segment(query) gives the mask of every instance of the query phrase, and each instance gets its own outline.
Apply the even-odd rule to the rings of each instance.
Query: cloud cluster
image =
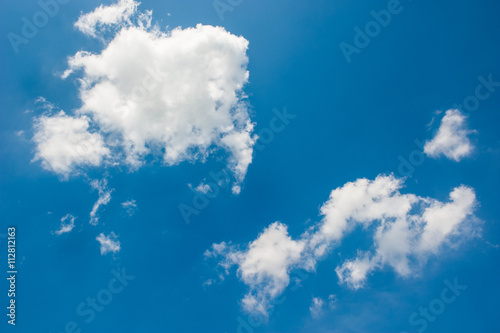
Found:
[[[426,142],[424,148],[424,152],[431,157],[436,158],[442,155],[457,162],[471,154],[473,150],[473,146],[470,141],[468,135],[475,132],[466,128],[466,118],[459,110],[451,109],[446,111],[445,116],[442,118],[440,126],[434,138]]]
[[[379,175],[375,180],[361,179],[347,183],[331,192],[330,197],[321,207],[322,220],[307,230],[295,241],[288,233],[287,226],[278,222],[273,223],[243,249],[230,243],[213,244],[211,249],[206,252],[204,256],[218,258],[219,264],[224,270],[223,274],[229,274],[231,266],[237,266],[237,273],[240,278],[250,289],[241,302],[243,307],[248,312],[267,313],[273,300],[283,292],[289,283],[290,270],[299,268],[314,271],[318,260],[328,254],[332,249],[340,244],[341,240],[358,227],[366,231],[373,230],[373,245],[365,251],[359,251],[356,257],[346,261],[336,268],[340,283],[354,289],[361,288],[371,273],[378,269],[390,267],[400,276],[406,277],[424,264],[430,255],[439,253],[445,245],[457,244],[464,236],[470,235],[474,227],[473,211],[477,203],[473,188],[461,185],[450,192],[450,201],[445,203],[435,199],[400,193],[404,181],[391,175]]]
[[[248,41],[242,37],[232,35],[223,28],[203,25],[184,29],[178,28],[163,33],[157,26],[151,27],[150,20],[151,12],[141,13],[137,11],[137,3],[130,0],[122,0],[115,4],[105,7],[101,6],[91,13],[81,16],[75,26],[83,32],[91,36],[110,28],[115,32],[99,54],[81,50],[69,59],[69,67],[62,77],[78,76],[82,106],[72,115],[63,114],[45,115],[37,119],[35,127],[36,158],[48,170],[67,176],[84,166],[92,166],[124,164],[135,170],[145,163],[145,157],[149,155],[161,156],[165,165],[174,165],[184,161],[204,160],[215,151],[224,151],[228,156],[228,164],[235,177],[235,186],[244,179],[249,165],[252,161],[253,147],[257,138],[253,133],[254,124],[251,120],[243,88],[248,81],[247,58]]]

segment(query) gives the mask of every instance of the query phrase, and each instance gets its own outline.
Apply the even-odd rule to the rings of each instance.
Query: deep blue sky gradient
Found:
[[[214,243],[230,240],[237,244],[246,244],[273,221],[286,223],[293,238],[320,219],[318,209],[334,188],[361,177],[372,179],[381,173],[398,173],[399,156],[406,158],[418,148],[413,141],[431,139],[439,119],[426,128],[437,110],[447,110],[474,93],[480,75],[500,82],[500,2],[492,0],[470,1],[402,1],[403,11],[348,64],[339,47],[340,42],[353,43],[355,25],[362,27],[371,20],[370,11],[385,9],[387,1],[278,1],[245,0],[221,21],[210,1],[173,1],[143,0],[140,9],[153,9],[153,19],[172,28],[193,26],[199,23],[224,26],[229,32],[249,39],[250,81],[246,88],[257,132],[268,126],[275,107],[298,116],[261,151],[256,151],[239,197],[225,189],[187,226],[178,210],[179,203],[191,203],[193,193],[186,184],[197,184],[213,172],[224,168],[224,155],[212,157],[206,162],[165,167],[155,162],[131,174],[126,168],[88,169],[90,179],[108,177],[113,199],[102,211],[99,226],[88,224],[88,215],[97,196],[83,177],[62,181],[33,160],[32,119],[43,111],[33,103],[39,95],[68,112],[79,107],[77,84],[73,78],[62,80],[56,75],[66,69],[66,58],[81,49],[99,51],[103,46],[72,28],[80,13],[92,11],[101,1],[71,1],[16,54],[5,35],[10,31],[20,33],[22,16],[28,17],[40,9],[34,0],[7,1],[0,3],[1,59],[0,168],[0,233],[5,233],[8,225],[17,225],[18,255],[18,325],[13,329],[2,318],[1,332],[64,332],[65,323],[74,320],[84,332],[236,332],[242,312],[239,303],[247,288],[234,275],[207,288],[202,282],[215,277],[214,263],[205,261],[202,254]],[[462,183],[474,187],[480,204],[476,214],[483,222],[483,237],[473,239],[439,257],[432,257],[419,276],[402,280],[389,269],[373,274],[364,290],[352,291],[338,285],[334,267],[371,243],[361,231],[352,234],[309,275],[300,288],[285,291],[286,302],[275,307],[267,324],[254,329],[258,332],[416,332],[407,322],[410,314],[440,295],[444,279],[457,279],[469,288],[428,327],[426,332],[500,332],[499,242],[500,94],[500,88],[469,115],[468,125],[479,132],[472,137],[477,148],[472,157],[459,163],[444,159],[427,159],[408,177],[404,191],[447,201],[450,190]],[[88,325],[74,312],[78,304],[105,288],[117,266],[136,278]],[[326,298],[330,294],[337,294],[338,306],[315,321],[308,312],[312,296]],[[112,231],[118,235],[123,247],[118,254],[101,256],[95,236]],[[52,234],[67,213],[77,216],[75,230],[58,237]],[[130,218],[119,203],[132,199],[137,200],[138,212]],[[5,261],[5,242],[2,238],[0,256]]]

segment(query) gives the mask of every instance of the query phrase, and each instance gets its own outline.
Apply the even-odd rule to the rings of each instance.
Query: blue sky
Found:
[[[492,1],[460,2],[396,1],[143,1],[136,8],[133,1],[93,1],[61,3],[26,43],[12,44],[12,34],[23,37],[23,16],[30,22],[42,9],[36,1],[2,2],[1,47],[0,190],[1,237],[10,225],[16,226],[17,278],[15,328],[2,319],[2,332],[495,332],[500,329],[499,230],[500,83],[499,3]],[[357,27],[366,33],[367,24],[379,27],[366,46],[356,45]],[[154,87],[133,100],[133,91],[148,78]],[[385,27],[375,24],[372,12],[392,13]],[[227,181],[218,186],[211,176],[224,170]],[[347,43],[358,50],[347,58],[340,47]],[[100,15],[99,5],[125,10]],[[129,106],[112,114],[109,106],[116,102]],[[79,51],[89,51],[81,59],[69,60]],[[402,226],[392,239],[385,231]],[[92,298],[102,299],[94,309],[87,302]],[[3,236],[1,256],[6,259],[6,240]],[[108,49],[107,56],[91,58]],[[10,301],[2,291],[4,306]]]

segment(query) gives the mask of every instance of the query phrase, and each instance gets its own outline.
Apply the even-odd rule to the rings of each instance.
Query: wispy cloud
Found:
[[[63,234],[64,233],[68,233],[72,231],[75,226],[75,222],[74,224],[76,218],[70,214],[68,214],[61,218],[61,220],[60,229],[54,232],[54,234],[59,235]]]
[[[122,203],[121,204],[122,206],[126,211],[129,216],[131,216],[135,213],[137,209],[137,205],[136,200],[129,200]]]
[[[107,179],[102,179],[101,181],[95,180],[91,181],[90,185],[93,189],[98,191],[98,195],[99,195],[98,199],[94,204],[92,209],[90,213],[90,224],[95,225],[98,223],[99,219],[98,212],[100,207],[109,203],[111,199],[111,193],[114,189],[108,189],[108,183]]]
[[[311,314],[313,318],[318,318],[323,314],[324,310],[324,302],[321,298],[317,297],[314,297],[313,296],[311,305],[309,309]]]

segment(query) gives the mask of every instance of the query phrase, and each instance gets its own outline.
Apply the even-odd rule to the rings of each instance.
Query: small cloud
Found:
[[[499,244],[493,244],[487,241],[486,240],[486,244],[490,245],[491,247],[498,248],[499,246]]]
[[[136,200],[129,200],[120,204],[122,205],[122,206],[126,211],[129,216],[132,216],[137,211],[137,207]]]
[[[203,182],[199,184],[195,189],[197,191],[204,194],[209,193],[207,192],[211,191],[211,187],[207,184],[204,184]]]
[[[210,279],[206,280],[203,284],[203,286],[209,286],[213,284],[214,282],[215,284],[215,280],[213,279]]]
[[[320,298],[313,297],[312,302],[312,303],[309,309],[313,318],[318,318],[323,314],[324,310],[324,301]]]
[[[337,296],[333,294],[332,294],[328,296],[328,304],[330,309],[332,309],[336,308],[337,304]]]
[[[55,109],[55,105],[47,100],[45,97],[40,96],[35,100],[35,104],[39,104],[41,105],[40,108],[46,112],[50,112],[49,113]],[[27,109],[25,113],[29,113],[33,111],[28,110]]]
[[[232,193],[236,195],[240,194],[241,190],[241,186],[237,185],[234,185],[232,188]]]
[[[75,226],[74,222],[76,218],[70,214],[67,214],[67,215],[62,218],[61,217],[61,222],[60,229],[54,232],[54,234],[58,235],[58,236],[64,233],[68,233],[72,231],[72,230]]]
[[[111,252],[115,253],[120,251],[121,247],[121,245],[119,241],[118,242],[118,237],[113,233],[115,232],[110,232],[109,236],[105,236],[102,232],[96,239],[100,244],[100,249],[101,255],[104,255],[110,252]]]
[[[426,142],[424,147],[424,151],[428,156],[436,158],[443,155],[452,160],[459,161],[465,157],[469,156],[472,152],[474,148],[469,139],[468,135],[477,131],[467,129],[466,124],[466,118],[459,110],[451,109],[445,112],[445,116],[442,118],[440,126],[436,134],[433,139]]]
[[[98,190],[99,195],[98,199],[94,204],[92,209],[90,213],[90,224],[97,225],[99,218],[97,215],[98,211],[101,206],[106,205],[110,202],[111,198],[111,193],[113,189],[109,190],[108,185],[107,178],[100,181],[96,180],[91,181],[90,185],[94,190]]]
[[[109,6],[104,6],[102,5],[94,10],[94,11],[80,16],[78,20],[75,24],[75,27],[85,34],[94,37],[95,37],[100,27],[101,29],[112,26],[124,26],[131,23],[130,18],[136,10],[139,3],[132,0],[121,0]]]

